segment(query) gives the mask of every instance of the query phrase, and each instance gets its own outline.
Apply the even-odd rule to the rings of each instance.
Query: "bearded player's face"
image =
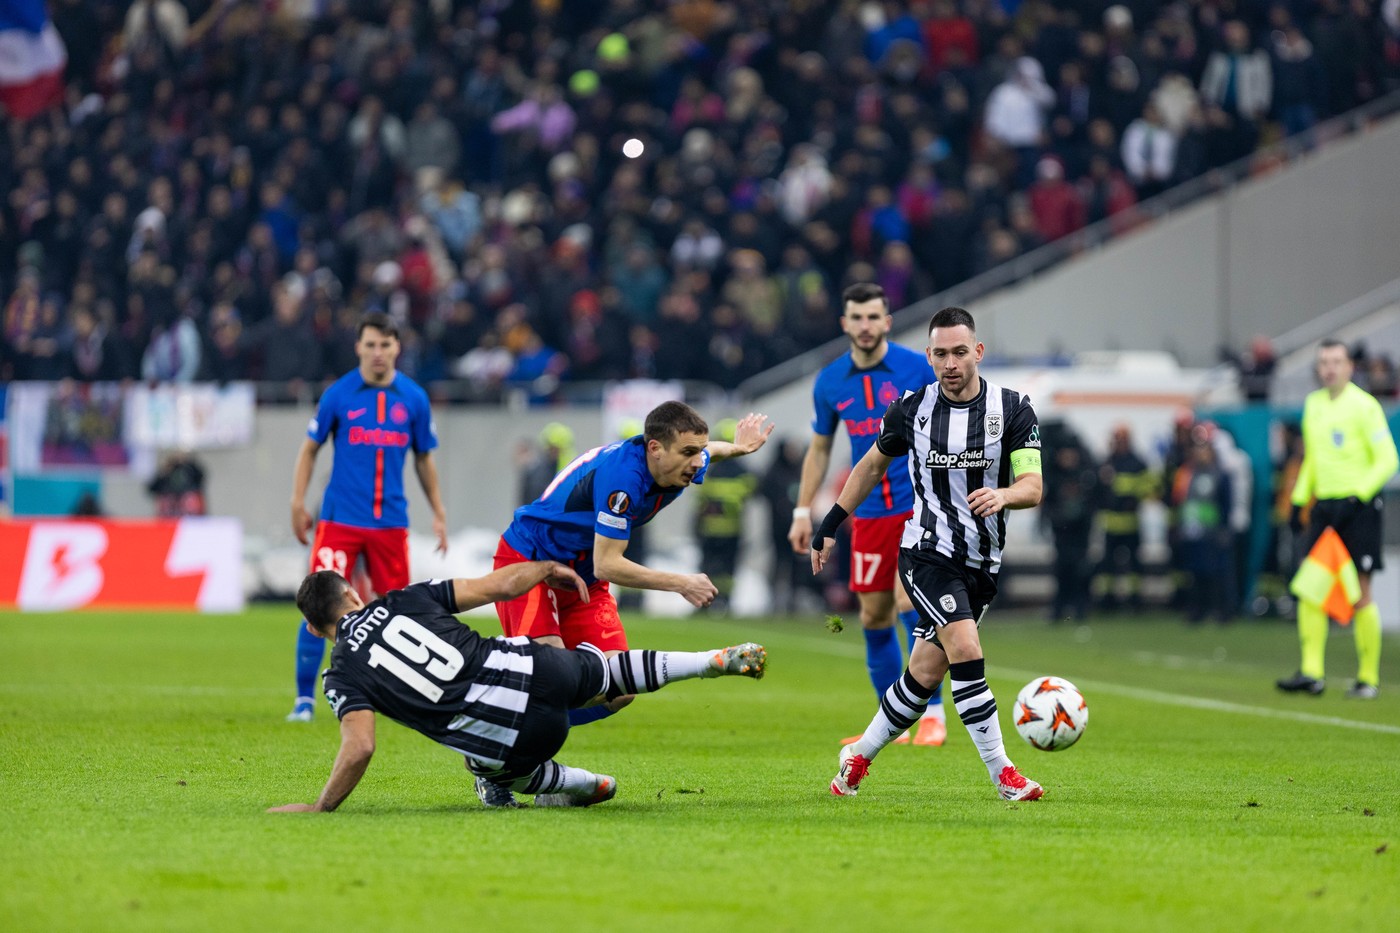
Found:
[[[356,344],[356,351],[362,373],[372,383],[382,383],[392,376],[400,350],[400,344],[396,337],[385,333],[373,327],[364,327]]]
[[[892,321],[883,299],[876,298],[862,302],[847,302],[841,321],[842,328],[850,341],[852,349],[864,353],[875,353],[886,339],[892,325]]]

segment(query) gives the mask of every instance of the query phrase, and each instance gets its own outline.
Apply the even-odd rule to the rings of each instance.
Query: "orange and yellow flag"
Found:
[[[1330,526],[1325,529],[1301,564],[1288,589],[1297,599],[1318,605],[1332,618],[1345,625],[1350,623],[1357,602],[1361,595],[1358,571],[1338,533]]]

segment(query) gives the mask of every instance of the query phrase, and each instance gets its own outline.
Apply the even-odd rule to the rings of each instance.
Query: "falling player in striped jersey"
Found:
[[[519,638],[484,638],[453,616],[486,603],[516,596],[539,584],[560,587],[587,601],[589,588],[576,572],[553,561],[517,563],[477,579],[434,580],[399,589],[366,604],[353,587],[335,571],[314,571],[301,582],[296,601],[313,632],[334,643],[330,665],[323,675],[325,696],[341,722],[341,744],[328,781],[315,804],[289,804],[271,809],[275,812],[333,811],[359,784],[375,750],[376,711],[461,754],[477,781],[535,796],[536,806],[587,806],[613,798],[617,789],[616,779],[553,761],[568,733],[567,710],[624,694],[652,692],[673,681],[734,675],[761,678],[767,658],[762,646],[750,643],[706,652],[625,651],[609,658],[589,644],[570,651]]]
[[[854,796],[878,752],[913,724],[946,674],[950,680],[952,700],[1002,799],[1035,800],[1044,793],[1040,785],[1022,776],[1006,754],[994,697],[987,684],[978,626],[995,595],[1005,536],[1006,509],[1034,508],[1042,499],[1039,424],[1028,397],[991,383],[977,373],[985,348],[976,338],[974,318],[962,308],[944,308],[931,317],[926,354],[939,382],[908,393],[886,410],[876,443],[854,468],[837,501],[814,534],[811,559],[814,573],[826,563],[837,527],[877,484],[897,458],[907,458],[917,502],[901,538],[899,574],[921,617],[915,646],[903,676],[888,689],[864,734],[840,751],[838,773],[830,784],[833,795]]]
[[[846,428],[853,466],[872,447],[884,411],[906,391],[923,388],[934,378],[924,355],[888,341],[892,320],[883,287],[872,283],[854,283],[843,292],[842,328],[850,342],[850,350],[822,369],[813,386],[813,434],[803,461],[801,482],[788,536],[795,553],[807,554],[812,540],[811,504],[827,474],[833,437],[840,422]],[[899,678],[904,665],[895,623],[897,617],[907,631],[911,653],[919,618],[896,574],[900,531],[912,513],[914,498],[908,471],[898,468],[889,471],[854,511],[850,541],[850,590],[857,595],[866,650],[866,669],[878,697]],[[947,736],[941,693],[936,687],[913,739],[915,745],[941,746]],[[905,735],[895,741],[910,741]]]
[[[409,585],[407,500],[404,492],[403,471],[409,450],[413,450],[415,471],[432,511],[434,532],[440,553],[447,551],[446,517],[432,451],[438,445],[427,393],[411,379],[395,369],[400,347],[396,325],[386,314],[371,313],[360,321],[355,349],[360,365],[325,389],[294,464],[291,523],[298,540],[306,545],[313,522],[304,502],[317,454],[329,438],[335,444],[332,471],[324,493],[311,549],[310,570],[334,570],[349,579],[362,555],[373,590],[381,594]],[[309,722],[312,717],[315,678],[324,654],[324,643],[303,623],[298,626],[295,705],[287,721]]]

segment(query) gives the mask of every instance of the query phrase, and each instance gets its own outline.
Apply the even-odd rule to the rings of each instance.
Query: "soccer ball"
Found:
[[[1016,730],[1026,742],[1039,750],[1056,751],[1071,747],[1082,735],[1088,723],[1088,711],[1085,699],[1075,686],[1063,678],[1048,676],[1031,681],[1018,692],[1014,713]]]

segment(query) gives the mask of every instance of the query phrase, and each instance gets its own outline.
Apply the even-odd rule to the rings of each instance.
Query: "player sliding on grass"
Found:
[[[617,791],[616,779],[554,762],[568,732],[567,710],[622,695],[651,692],[677,680],[737,675],[761,678],[767,657],[762,646],[750,643],[706,652],[627,651],[608,658],[590,644],[568,651],[521,638],[484,638],[455,619],[453,614],[516,596],[539,584],[564,588],[586,603],[589,589],[575,571],[554,562],[526,562],[474,579],[436,580],[409,586],[366,604],[352,586],[332,570],[309,574],[298,589],[297,604],[314,633],[333,642],[330,667],[323,674],[324,693],[341,722],[342,742],[329,780],[314,804],[287,804],[269,812],[333,811],[349,796],[365,772],[375,748],[375,712],[380,712],[463,755],[469,772],[499,788],[535,795],[536,806],[587,806],[611,799]]]
[[[939,382],[906,394],[886,410],[875,444],[853,469],[836,502],[813,536],[811,558],[814,574],[826,564],[837,528],[879,482],[896,458],[906,457],[918,502],[900,540],[899,573],[921,619],[907,669],[888,689],[864,734],[839,752],[839,771],[830,786],[833,795],[855,796],[876,754],[917,720],[946,673],[950,678],[952,700],[1000,795],[1006,800],[1035,800],[1044,793],[1040,785],[1023,777],[1005,753],[994,697],[987,683],[977,626],[996,593],[1006,523],[1003,509],[1033,508],[1042,498],[1039,426],[1028,397],[985,381],[977,372],[985,348],[976,338],[973,316],[961,308],[944,308],[931,317],[926,354]]]

